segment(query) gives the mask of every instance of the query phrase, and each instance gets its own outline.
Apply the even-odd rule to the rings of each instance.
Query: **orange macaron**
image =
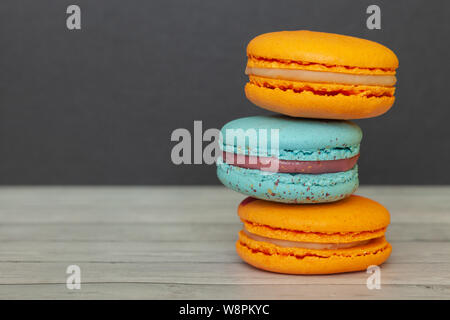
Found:
[[[302,30],[298,31],[285,31],[262,34],[251,40],[247,47],[248,62],[246,70],[249,80],[245,87],[246,97],[257,106],[279,113],[295,117],[335,119],[357,119],[375,117],[388,111],[394,103],[395,97],[396,70],[398,66],[398,59],[390,49],[376,42],[349,36],[327,33]]]
[[[273,272],[291,274],[329,274],[365,270],[372,265],[379,265],[388,259],[392,249],[391,245],[387,242],[384,235],[390,222],[390,215],[387,209],[377,202],[361,196],[353,195],[339,202],[303,205],[278,203],[255,199],[250,197],[241,202],[238,209],[238,214],[245,227],[239,232],[239,239],[236,243],[236,248],[239,255],[243,260],[254,267]]]

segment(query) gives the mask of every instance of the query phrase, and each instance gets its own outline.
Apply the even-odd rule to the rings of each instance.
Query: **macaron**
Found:
[[[271,115],[269,116],[256,116],[237,119],[228,123],[222,128],[219,143],[222,153],[216,161],[218,178],[226,186],[235,191],[260,199],[288,203],[316,203],[337,201],[351,195],[359,185],[357,164],[362,136],[362,131],[356,124],[346,121],[306,119],[297,119],[281,115]]]
[[[246,96],[253,104],[268,110],[295,117],[335,119],[356,119],[376,117],[388,111],[393,105],[395,98],[396,69],[398,68],[398,59],[390,49],[376,42],[349,36],[327,33],[302,30],[298,31],[285,31],[262,34],[251,40],[247,47],[248,62],[246,70],[249,80],[245,87]]]
[[[385,233],[390,221],[390,216],[388,210],[378,203],[365,197],[353,195],[345,199],[337,202],[312,205],[299,205],[270,202],[249,197],[242,201],[238,208],[238,214],[245,227],[239,233],[239,239],[236,243],[237,254],[247,263],[257,268],[278,273],[297,274],[329,274],[364,270],[373,265],[379,265],[386,261],[390,255],[392,248],[385,238]]]

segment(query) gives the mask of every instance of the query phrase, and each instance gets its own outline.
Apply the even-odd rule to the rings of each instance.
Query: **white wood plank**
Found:
[[[353,298],[365,300],[390,299],[449,299],[450,293],[450,287],[446,286],[398,285],[382,285],[381,290],[369,290],[363,285],[324,285],[312,284],[292,285],[288,284],[284,285],[275,284],[267,285],[184,285],[168,283],[163,284],[141,283],[97,283],[93,284],[82,284],[81,290],[67,290],[63,284],[31,285],[6,285],[0,286],[0,299],[123,299],[202,299],[206,300],[219,299],[231,300],[240,299],[267,299],[271,300],[282,299],[288,300],[309,299],[346,299]]]
[[[394,247],[393,255],[382,268],[382,290],[368,290],[365,285],[368,274],[363,272],[323,276],[293,276],[276,274],[257,270],[241,262],[234,251],[234,242],[241,225],[236,214],[237,204],[245,197],[222,187],[0,187],[0,298],[168,298],[239,299],[358,298],[362,299],[435,298],[450,298],[450,187],[428,187],[381,186],[377,187],[361,187],[357,192],[381,202],[391,211],[392,223],[387,234]],[[68,264],[78,264],[82,269],[82,289],[79,293],[65,289],[65,270]]]

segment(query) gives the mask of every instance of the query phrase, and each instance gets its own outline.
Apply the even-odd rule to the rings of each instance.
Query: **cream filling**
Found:
[[[298,81],[322,83],[349,84],[350,85],[365,85],[388,86],[394,86],[396,82],[396,77],[393,75],[364,75],[317,71],[305,70],[287,69],[257,68],[247,67],[245,71],[245,75],[251,75],[269,78]]]
[[[367,240],[357,241],[345,243],[323,243],[305,242],[293,241],[277,239],[270,238],[254,234],[245,229],[244,226],[243,232],[250,238],[256,241],[266,242],[282,247],[289,247],[311,249],[317,250],[328,249],[341,249],[350,248],[362,245],[369,243],[373,239]]]

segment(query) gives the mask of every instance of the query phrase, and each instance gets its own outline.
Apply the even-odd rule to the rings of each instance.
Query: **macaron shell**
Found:
[[[350,170],[344,172],[321,174],[300,174],[278,173],[269,173],[258,170],[242,168],[224,163],[220,157],[217,161],[217,175],[220,181],[227,187],[240,193],[261,199],[277,202],[290,203],[315,203],[330,202],[339,200],[349,196],[356,190],[359,184],[358,179],[357,166]]]
[[[308,91],[296,92],[292,90],[282,90],[278,88],[270,88],[258,86],[252,83],[247,83],[245,87],[245,92],[247,99],[257,106],[267,110],[294,117],[343,120],[371,118],[384,114],[391,108],[395,100],[395,96],[383,96],[379,97],[375,96],[368,97],[359,95],[345,95],[341,94],[333,95],[329,95],[317,94],[312,91]]]
[[[388,210],[383,206],[377,202],[365,197],[357,195],[353,195],[341,201],[331,203],[308,205],[293,205],[280,203],[276,203],[252,198],[248,198],[241,202],[238,208],[238,214],[241,219],[256,224],[270,227],[274,229],[281,229],[305,232],[329,234],[338,233],[352,233],[370,231],[386,228],[390,222],[390,215]]]
[[[251,40],[247,47],[247,55],[250,57],[261,57],[276,60],[310,62],[333,66],[346,66],[362,68],[396,69],[398,66],[398,60],[395,54],[388,48],[378,43],[369,40],[343,35],[303,30],[296,31],[284,31],[268,33],[260,35]]]
[[[347,272],[366,270],[370,265],[379,265],[386,261],[390,255],[392,250],[391,246],[384,237],[375,240],[365,245],[352,248],[335,250],[319,250],[296,248],[286,248],[277,246],[266,242],[256,241],[248,237],[241,231],[239,234],[239,239],[236,243],[236,249],[239,256],[247,263],[257,268],[273,272],[291,274],[327,274]]]
[[[359,155],[359,148],[362,137],[362,130],[354,123],[346,121],[307,119],[297,119],[280,115],[271,115],[269,116],[256,116],[236,119],[225,124],[221,130],[220,147],[227,152],[255,156],[266,156],[269,151],[271,156],[275,156],[280,159],[287,160],[312,161],[347,159]],[[278,145],[273,147],[271,133],[273,129],[278,130]],[[235,139],[233,135],[228,134],[229,130],[236,133],[242,139]],[[254,132],[254,138],[252,135],[244,136],[250,130]],[[267,153],[262,155],[261,149]],[[236,130],[241,131],[239,135]]]

